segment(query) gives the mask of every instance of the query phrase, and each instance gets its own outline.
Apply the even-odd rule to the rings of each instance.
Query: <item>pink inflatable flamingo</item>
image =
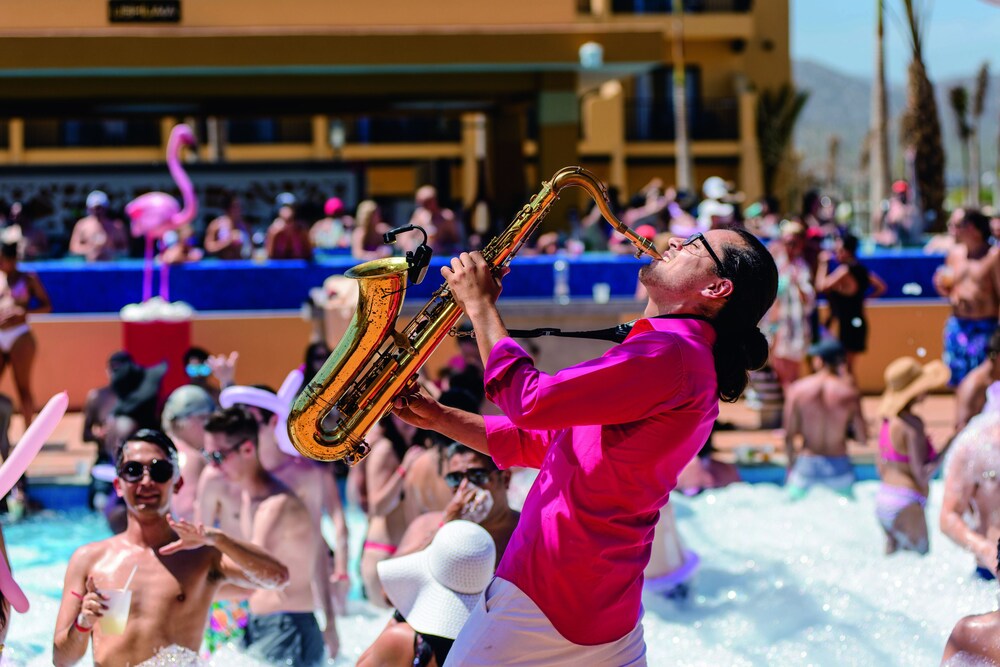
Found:
[[[131,221],[131,232],[134,237],[146,236],[143,287],[143,303],[152,297],[152,274],[155,242],[169,231],[177,229],[191,222],[197,214],[197,202],[191,182],[180,163],[181,145],[196,146],[195,135],[188,125],[182,124],[174,127],[169,138],[167,149],[167,162],[169,170],[183,197],[183,210],[173,197],[163,192],[152,192],[144,194],[128,203],[125,210]],[[161,262],[160,297],[169,302],[169,265]]]

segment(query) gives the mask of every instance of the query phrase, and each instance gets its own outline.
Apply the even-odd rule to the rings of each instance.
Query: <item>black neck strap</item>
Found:
[[[616,343],[622,343],[630,333],[637,319],[629,322],[619,324],[611,328],[587,331],[573,331],[565,332],[557,328],[539,328],[528,330],[509,329],[507,334],[513,338],[534,338],[550,336],[585,339],[604,340]],[[701,315],[687,314],[669,314],[640,319],[694,319],[711,323],[710,319]]]

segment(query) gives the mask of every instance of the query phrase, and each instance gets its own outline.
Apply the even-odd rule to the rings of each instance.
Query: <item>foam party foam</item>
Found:
[[[192,320],[194,313],[193,307],[183,301],[168,302],[157,295],[142,303],[135,303],[124,306],[120,311],[120,318],[127,322],[180,321]]]
[[[883,556],[884,539],[874,513],[875,481],[856,485],[856,500],[846,500],[821,488],[813,490],[803,501],[790,502],[783,489],[769,484],[740,484],[688,498],[675,494],[671,500],[685,547],[698,553],[702,564],[686,600],[671,600],[651,594],[644,595],[645,616],[643,620],[649,665],[708,666],[790,665],[851,666],[937,665],[953,624],[965,615],[996,610],[998,585],[973,578],[973,557],[950,542],[937,528],[942,486],[935,480],[928,505],[931,551],[925,558],[908,552]],[[13,617],[3,665],[50,665],[52,634],[66,562],[74,546],[108,536],[101,516],[43,518],[4,527],[15,571],[32,603],[28,615]],[[342,653],[332,665],[353,665],[384,627],[390,614],[357,598],[357,558],[364,535],[364,518],[355,507],[348,511],[356,590],[348,605],[348,615],[337,619]],[[230,646],[214,660],[214,664],[252,664]]]

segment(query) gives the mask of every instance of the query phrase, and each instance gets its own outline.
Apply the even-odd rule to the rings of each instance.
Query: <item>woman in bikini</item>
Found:
[[[33,419],[35,407],[30,384],[32,367],[36,352],[36,341],[27,322],[27,314],[51,312],[51,302],[37,274],[21,272],[18,268],[17,255],[18,251],[17,244],[2,244],[0,248],[0,377],[8,364],[12,367],[13,375],[26,428]]]
[[[407,527],[403,499],[403,481],[414,460],[424,451],[422,447],[410,447],[416,428],[404,423],[392,414],[382,419],[370,435],[372,452],[364,461],[366,489],[368,502],[368,529],[361,557],[360,569],[367,597],[372,604],[382,607],[388,606],[379,579],[376,567],[379,562],[394,555]]]
[[[883,420],[880,432],[878,468],[882,482],[876,496],[876,515],[886,534],[886,553],[890,554],[900,549],[926,554],[929,548],[927,527],[924,510],[927,500],[929,481],[940,462],[941,453],[936,452],[926,433],[924,422],[912,410],[929,391],[945,386],[950,376],[950,371],[942,361],[933,361],[922,367],[914,358],[904,357],[890,363],[885,372],[886,389],[882,399],[880,413]]]

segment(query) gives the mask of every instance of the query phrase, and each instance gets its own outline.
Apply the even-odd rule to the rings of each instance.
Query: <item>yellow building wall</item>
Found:
[[[573,21],[576,17],[576,0],[547,0],[541,3],[530,0],[508,0],[502,3],[461,0],[434,0],[430,2],[415,2],[411,0],[382,0],[375,4],[344,0],[287,0],[283,2],[232,0],[181,0],[182,27],[286,27],[306,31],[326,28],[373,27],[389,31],[398,26],[494,25],[560,23]],[[53,29],[82,29],[108,27],[108,0],[34,0],[30,2],[11,1],[0,3],[0,26],[7,30],[38,28]]]

